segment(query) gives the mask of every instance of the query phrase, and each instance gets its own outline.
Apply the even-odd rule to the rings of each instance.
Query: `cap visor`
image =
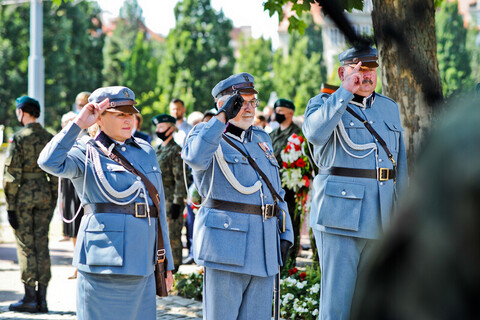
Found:
[[[362,61],[362,66],[370,68],[375,68],[379,66],[377,62],[375,61]]]
[[[240,89],[239,92],[241,94],[258,94],[258,91],[253,88],[246,88],[244,89]]]
[[[132,114],[137,113],[139,113],[139,111],[135,106],[131,105],[126,105],[124,106],[119,106],[113,107],[106,109],[106,111],[113,112],[119,112]]]

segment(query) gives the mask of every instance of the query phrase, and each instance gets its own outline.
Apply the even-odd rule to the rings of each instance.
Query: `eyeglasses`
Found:
[[[244,100],[243,104],[242,108],[244,109],[248,107],[246,106],[254,107],[252,108],[257,108],[259,104],[260,100],[261,99],[253,99],[255,100],[245,101]]]

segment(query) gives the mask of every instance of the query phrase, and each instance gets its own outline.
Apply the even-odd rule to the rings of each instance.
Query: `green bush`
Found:
[[[178,295],[187,298],[192,298],[199,301],[202,301],[203,291],[203,268],[201,272],[196,272],[189,274],[176,273],[174,276],[175,282],[175,288]]]

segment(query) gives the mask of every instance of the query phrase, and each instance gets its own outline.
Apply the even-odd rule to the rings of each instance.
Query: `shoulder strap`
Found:
[[[352,110],[348,105],[346,109],[353,116],[357,119],[362,122],[367,129],[378,141],[387,154],[387,155],[389,159],[393,164],[394,168],[396,167],[396,163],[391,152],[389,150],[385,142],[381,136],[374,130],[370,123],[369,123]]]
[[[130,163],[118,150],[112,149],[112,151],[105,154],[110,158],[121,165],[130,172],[140,177],[146,188],[151,198],[157,209],[158,215],[157,222],[158,220],[158,226],[157,241],[158,243],[157,260],[158,263],[166,261],[165,250],[163,235],[160,220],[160,203],[158,191],[155,187],[146,176],[135,168]],[[99,141],[97,141],[101,146],[106,147]]]
[[[283,200],[275,190],[273,186],[266,175],[264,173],[258,166],[253,158],[252,158],[248,155],[242,150],[232,141],[224,135],[222,135],[222,138],[229,144],[238,151],[245,157],[246,157],[250,165],[258,172],[265,182],[275,200],[283,202]]]

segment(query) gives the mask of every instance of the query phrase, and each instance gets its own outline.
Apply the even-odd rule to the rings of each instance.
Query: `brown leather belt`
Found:
[[[332,167],[329,169],[323,169],[319,170],[319,174],[327,174],[332,175],[353,177],[366,178],[378,179],[380,181],[386,181],[390,179],[396,179],[396,171],[392,169],[385,168],[369,169],[347,168],[343,167]]]
[[[139,202],[125,205],[118,205],[110,203],[93,203],[84,205],[85,214],[96,213],[108,213],[129,214],[134,216],[138,218],[147,218],[148,216],[145,203],[137,203]],[[155,206],[149,206],[150,212],[150,217],[158,217],[158,213]]]
[[[202,205],[209,208],[221,210],[230,211],[241,213],[258,215],[262,216],[266,219],[276,217],[278,216],[279,209],[277,205],[273,204],[268,204],[264,205],[264,209],[262,211],[262,206],[228,201],[213,199],[209,199]]]

